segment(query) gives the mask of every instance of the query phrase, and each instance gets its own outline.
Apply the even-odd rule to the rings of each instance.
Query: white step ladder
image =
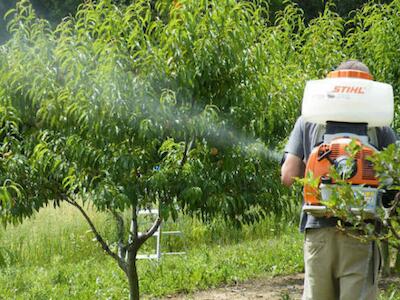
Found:
[[[179,236],[183,238],[183,233],[180,231],[163,231],[162,228],[162,223],[161,223],[156,232],[151,236],[156,238],[156,246],[155,253],[143,254],[139,254],[135,257],[138,259],[148,259],[150,260],[155,259],[159,262],[163,255],[183,255],[187,253],[185,252],[162,252],[161,249],[161,237],[162,235],[166,235]],[[138,211],[138,216],[153,216],[158,217],[159,215],[159,209],[144,209]]]

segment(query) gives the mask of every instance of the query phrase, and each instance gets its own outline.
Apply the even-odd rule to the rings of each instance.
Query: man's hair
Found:
[[[363,63],[357,60],[351,59],[341,63],[336,69],[337,70],[356,70],[365,72],[370,73],[369,68]]]

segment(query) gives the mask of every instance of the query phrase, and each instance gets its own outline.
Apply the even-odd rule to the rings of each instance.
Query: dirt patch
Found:
[[[242,300],[257,299],[280,300],[300,300],[302,295],[304,274],[295,274],[291,275],[270,278],[263,278],[233,285],[198,292],[191,294],[182,294],[174,295],[163,298],[165,300],[229,300]],[[381,278],[379,285],[381,290],[385,290],[389,285],[400,284],[400,277]]]
[[[257,279],[234,285],[203,291],[188,295],[176,295],[167,297],[163,299],[176,300],[190,299],[203,300],[223,300],[232,299],[237,300],[260,299],[276,300],[287,299],[296,300],[301,299],[301,295],[303,287],[303,274],[293,274],[295,275],[282,276],[278,277]]]

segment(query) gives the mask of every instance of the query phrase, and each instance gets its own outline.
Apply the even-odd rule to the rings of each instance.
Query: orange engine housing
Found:
[[[307,162],[305,173],[312,172],[314,178],[318,178],[320,184],[323,177],[327,178],[329,175],[329,171],[332,165],[335,165],[337,159],[343,157],[349,157],[346,147],[353,139],[346,137],[341,137],[332,140],[331,143],[324,143],[314,148]],[[378,187],[379,183],[374,171],[372,162],[366,159],[378,150],[368,145],[362,144],[360,140],[356,139],[356,143],[362,148],[355,156],[355,173],[346,181],[354,185],[363,185],[373,187]],[[306,205],[321,205],[317,196],[317,191],[308,185],[304,185],[304,197]]]

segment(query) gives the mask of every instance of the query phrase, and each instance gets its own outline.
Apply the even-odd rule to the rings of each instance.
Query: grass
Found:
[[[30,265],[43,265],[47,264],[57,256],[62,256],[64,263],[75,262],[83,257],[90,257],[94,255],[102,258],[102,253],[99,251],[96,243],[92,241],[93,236],[83,218],[72,207],[64,206],[59,209],[54,209],[49,207],[41,210],[39,214],[19,225],[13,226],[9,226],[4,230],[0,230],[0,252],[3,256],[5,261],[5,265],[19,266]],[[109,224],[111,221],[106,214],[96,213],[90,210],[90,214],[102,228],[110,228]],[[109,237],[111,232],[105,232]]]
[[[0,231],[0,252],[3,258],[0,270],[0,299],[127,299],[128,292],[125,275],[120,271],[115,262],[103,253],[96,243],[84,220],[73,208],[63,207],[57,210],[47,208],[40,212],[34,219],[28,220],[21,225],[9,227]],[[302,236],[297,231],[296,221],[279,226],[276,222],[265,221],[251,226],[245,226],[242,230],[231,228],[220,221],[207,225],[182,216],[176,224],[168,223],[164,225],[166,229],[178,229],[183,231],[184,239],[174,238],[163,240],[163,251],[185,250],[188,255],[178,256],[166,256],[158,263],[154,261],[139,261],[138,265],[141,291],[145,299],[152,299],[179,292],[190,292],[259,277],[272,276],[301,272],[303,267],[302,256]],[[113,240],[113,223],[106,214],[90,211],[92,218],[108,239]],[[379,299],[399,299],[400,295],[396,286],[391,284]],[[151,251],[153,246],[150,242],[145,251]]]
[[[289,238],[284,241],[293,246],[283,252],[284,244],[277,241],[258,241],[223,247],[211,247],[203,246],[193,250],[186,256],[167,257],[159,264],[147,261],[139,261],[141,291],[148,297],[164,295],[179,292],[190,292],[227,283],[234,283],[248,278],[265,275],[267,273],[273,275],[298,271],[302,267],[297,263],[301,260],[299,252],[299,257],[293,257],[292,251],[296,243]],[[127,293],[125,277],[116,267],[115,263],[109,259],[86,258],[77,263],[64,263],[61,256],[57,256],[45,266],[25,266],[16,268],[8,267],[0,273],[0,287],[2,299],[126,299]],[[273,255],[278,249],[281,255]]]
[[[33,218],[17,226],[10,226],[0,231],[0,252],[3,257],[0,272],[0,299],[125,299],[128,293],[125,276],[115,263],[102,252],[82,217],[72,207],[64,206],[59,209],[46,208]],[[211,224],[205,224],[182,216],[177,223],[164,223],[164,229],[178,229],[184,232],[183,238],[172,237],[163,239],[163,251],[185,250],[188,254],[181,256],[166,256],[159,264],[153,261],[138,261],[141,291],[148,297],[155,297],[178,292],[188,292],[228,283],[232,283],[259,276],[283,274],[298,271],[302,269],[301,246],[301,236],[296,233],[296,225],[282,231],[283,226],[272,225],[266,221],[250,226],[244,226],[242,230],[231,228],[222,222],[217,221]],[[89,211],[91,216],[108,240],[114,240],[114,224],[107,214]],[[150,241],[144,250],[148,252],[154,249]]]

